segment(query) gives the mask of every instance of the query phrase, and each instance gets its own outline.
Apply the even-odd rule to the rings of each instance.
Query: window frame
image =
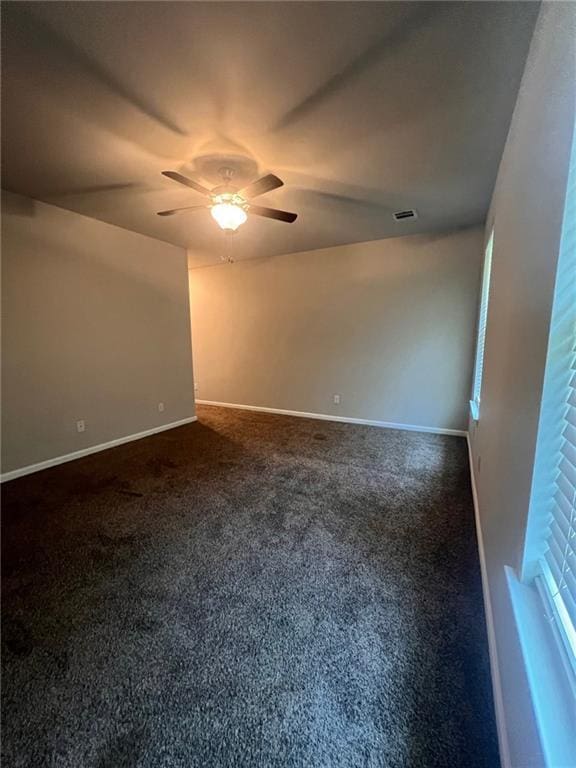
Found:
[[[522,582],[537,588],[545,617],[555,637],[557,652],[565,672],[565,679],[576,699],[576,626],[557,580],[547,560],[546,554],[553,536],[553,526],[557,520],[557,495],[559,491],[558,480],[564,475],[565,443],[573,447],[573,429],[566,430],[567,424],[573,424],[574,392],[574,377],[576,373],[576,222],[576,177],[576,131],[575,127],[568,176],[548,342],[529,508],[520,570]],[[569,544],[576,541],[574,521],[576,512],[574,505],[570,512],[564,562],[575,551]],[[573,481],[565,480],[573,488],[572,505],[576,504],[576,492]],[[573,598],[567,597],[573,607]]]
[[[495,233],[495,228],[493,223],[484,248],[484,256],[481,288],[476,335],[476,345],[475,358],[470,405],[470,411],[474,421],[478,421],[480,416],[481,394],[483,380],[484,362],[490,291]]]

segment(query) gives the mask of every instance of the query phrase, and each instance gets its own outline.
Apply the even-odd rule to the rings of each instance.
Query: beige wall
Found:
[[[206,400],[260,406],[438,428],[461,429],[466,427],[482,241],[482,230],[475,229],[449,234],[391,239],[190,270],[191,305],[197,397]],[[333,394],[341,394],[341,405],[334,405]]]
[[[3,344],[2,391],[2,472],[6,472],[194,415],[186,257],[185,250],[49,205],[7,193],[3,196],[2,247]],[[75,423],[84,418],[87,430],[79,435]],[[159,413],[158,402],[165,402],[165,412]]]
[[[480,417],[478,424],[469,423],[498,654],[510,765],[523,766],[543,766],[503,569],[507,565],[518,568],[522,554],[531,486],[542,388],[574,118],[576,58],[576,5],[561,3],[544,3],[537,24],[501,165],[488,222],[488,233],[493,225],[495,232]]]

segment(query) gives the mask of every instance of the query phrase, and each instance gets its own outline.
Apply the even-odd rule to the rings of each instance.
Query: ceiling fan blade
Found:
[[[174,209],[157,212],[157,215],[165,217],[173,215],[180,212],[191,211],[201,209],[205,209],[208,207],[205,205],[197,205],[195,206],[191,206]]]
[[[249,213],[289,223],[293,223],[297,219],[297,214],[276,209],[250,205],[249,208]]]
[[[202,194],[209,196],[211,192],[207,188],[175,171],[162,171],[162,175],[199,192]]]
[[[283,186],[283,181],[273,174],[268,174],[253,182],[242,189],[237,193],[245,199],[250,199]]]

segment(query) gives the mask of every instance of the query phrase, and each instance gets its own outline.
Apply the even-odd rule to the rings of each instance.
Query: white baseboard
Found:
[[[161,432],[166,431],[196,421],[198,417],[194,416],[174,422],[156,427],[104,443],[93,446],[27,466],[4,473],[0,475],[0,482],[4,482],[49,468],[64,463],[71,461],[102,451]]]
[[[463,430],[447,429],[404,424],[325,414],[273,408],[268,407],[229,403],[196,399],[197,404],[275,414],[292,416],[311,419],[322,420],[372,426],[383,428],[448,435],[466,436],[467,432]]]
[[[492,608],[485,556],[477,490],[475,477],[473,457],[469,434],[466,434],[467,441],[476,531],[481,572],[486,627],[488,642],[492,685],[500,758],[502,768],[513,768],[511,760],[508,740],[499,664]]]

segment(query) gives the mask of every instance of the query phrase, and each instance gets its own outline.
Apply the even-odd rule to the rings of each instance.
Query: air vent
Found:
[[[396,221],[400,221],[408,219],[413,219],[417,218],[417,214],[416,210],[412,209],[400,211],[394,213],[393,216]]]

